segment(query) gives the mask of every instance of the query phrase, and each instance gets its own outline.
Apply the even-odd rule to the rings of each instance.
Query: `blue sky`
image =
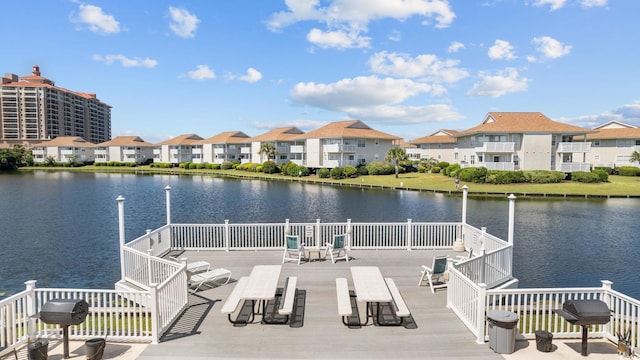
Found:
[[[2,73],[29,75],[34,64],[40,65],[41,74],[65,89],[95,93],[100,100],[112,106],[112,135],[138,135],[153,143],[189,132],[206,138],[225,131],[242,131],[253,137],[277,127],[296,126],[307,132],[333,121],[360,119],[375,129],[410,140],[444,129],[462,130],[479,124],[489,111],[540,111],[555,120],[589,128],[613,120],[640,126],[640,72],[638,68],[638,51],[640,0],[328,0],[140,1],[118,0],[84,2],[65,0],[27,0],[3,2]]]

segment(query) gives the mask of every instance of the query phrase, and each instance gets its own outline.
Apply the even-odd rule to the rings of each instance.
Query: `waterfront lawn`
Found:
[[[421,190],[447,192],[456,192],[453,178],[439,174],[411,173],[399,174],[399,178],[395,178],[395,175],[369,175],[346,179],[335,180],[330,178],[326,179],[319,178],[315,175],[298,178],[276,174],[255,173],[246,171],[233,170],[189,169],[174,168],[170,169],[152,168],[148,166],[128,167],[86,166],[77,168],[43,167],[35,167],[21,168],[21,170],[46,170],[92,172],[111,172],[145,174],[206,175],[293,181],[302,181],[340,185],[361,186],[369,186],[389,188],[405,188],[411,190]],[[467,185],[471,194],[523,194],[529,196],[543,195],[598,196],[640,196],[640,177],[634,177],[610,175],[608,183],[591,184],[568,181],[554,184],[512,184],[502,185],[471,183],[460,182],[460,187]]]

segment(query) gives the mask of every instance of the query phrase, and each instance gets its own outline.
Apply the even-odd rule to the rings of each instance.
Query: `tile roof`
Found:
[[[184,134],[173,138],[156,144],[156,146],[165,145],[187,145],[196,144],[200,142],[203,138],[195,134]]]
[[[599,129],[596,133],[588,134],[587,136],[587,140],[593,140],[616,139],[640,139],[640,128],[636,127],[631,128],[611,128]]]
[[[76,136],[59,136],[50,140],[44,141],[37,146],[47,147],[48,146],[71,146],[88,147],[92,147],[96,144],[94,144],[85,140],[84,138]]]
[[[435,132],[429,135],[409,141],[409,143],[413,144],[442,143],[457,143],[456,135],[460,133],[455,130],[446,130],[442,129]]]
[[[96,146],[104,147],[109,146],[134,146],[147,147],[151,147],[155,146],[154,144],[144,141],[141,137],[137,136],[118,136],[111,140],[97,144]]]
[[[200,141],[200,143],[215,144],[234,144],[251,143],[252,140],[250,136],[249,136],[243,132],[239,131],[230,131],[226,132],[222,132],[218,134],[208,138]]]
[[[296,127],[281,127],[283,128],[278,128],[252,138],[251,141],[259,141],[263,142],[268,141],[293,141],[301,138],[301,135],[304,135],[304,132]]]
[[[365,138],[386,139],[393,140],[400,139],[400,137],[375,130],[371,128],[360,120],[350,120],[346,121],[332,122],[318,129],[306,133],[303,138],[307,139],[310,138]]]
[[[461,132],[457,136],[466,136],[474,134],[493,133],[554,133],[573,134],[575,135],[592,133],[593,131],[589,129],[557,122],[550,119],[540,112],[489,112],[481,124]]]

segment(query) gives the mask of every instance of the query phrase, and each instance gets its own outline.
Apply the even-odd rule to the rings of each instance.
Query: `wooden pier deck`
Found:
[[[190,307],[158,345],[148,345],[137,359],[237,359],[241,358],[262,359],[390,359],[394,358],[413,359],[504,359],[502,355],[493,352],[487,343],[477,344],[474,337],[452,311],[446,308],[446,289],[441,289],[432,294],[428,286],[417,287],[421,265],[430,265],[433,256],[443,254],[454,255],[458,253],[443,251],[412,251],[400,250],[390,251],[361,250],[349,252],[353,259],[349,262],[341,261],[333,265],[330,260],[305,262],[301,264],[289,263],[283,265],[279,286],[282,287],[287,276],[298,276],[298,290],[304,290],[303,316],[296,319],[297,328],[286,325],[265,325],[258,322],[241,327],[233,326],[219,310],[234,286],[234,282],[221,286],[202,290],[190,296]],[[352,289],[350,266],[378,266],[384,276],[393,278],[412,314],[417,328],[368,326],[353,330],[343,325],[337,311],[335,280],[338,276],[347,278]],[[282,251],[236,251],[232,252],[190,251],[178,255],[191,261],[208,260],[213,268],[222,267],[232,271],[232,280],[248,275],[254,265],[281,264]],[[532,355],[552,355],[553,353],[535,353],[535,341]],[[615,347],[611,343],[611,352],[615,355]],[[518,350],[512,356],[518,358]]]

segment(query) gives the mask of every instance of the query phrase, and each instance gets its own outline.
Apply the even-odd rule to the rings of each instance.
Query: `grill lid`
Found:
[[[562,310],[555,310],[556,313],[564,318],[573,325],[584,325],[605,324],[610,321],[610,311],[607,305],[603,301],[592,299],[590,300],[568,300],[564,302]]]
[[[52,299],[45,303],[42,307],[38,316],[40,320],[48,324],[71,325],[78,325],[84,321],[88,313],[89,304],[85,300],[71,299]]]

